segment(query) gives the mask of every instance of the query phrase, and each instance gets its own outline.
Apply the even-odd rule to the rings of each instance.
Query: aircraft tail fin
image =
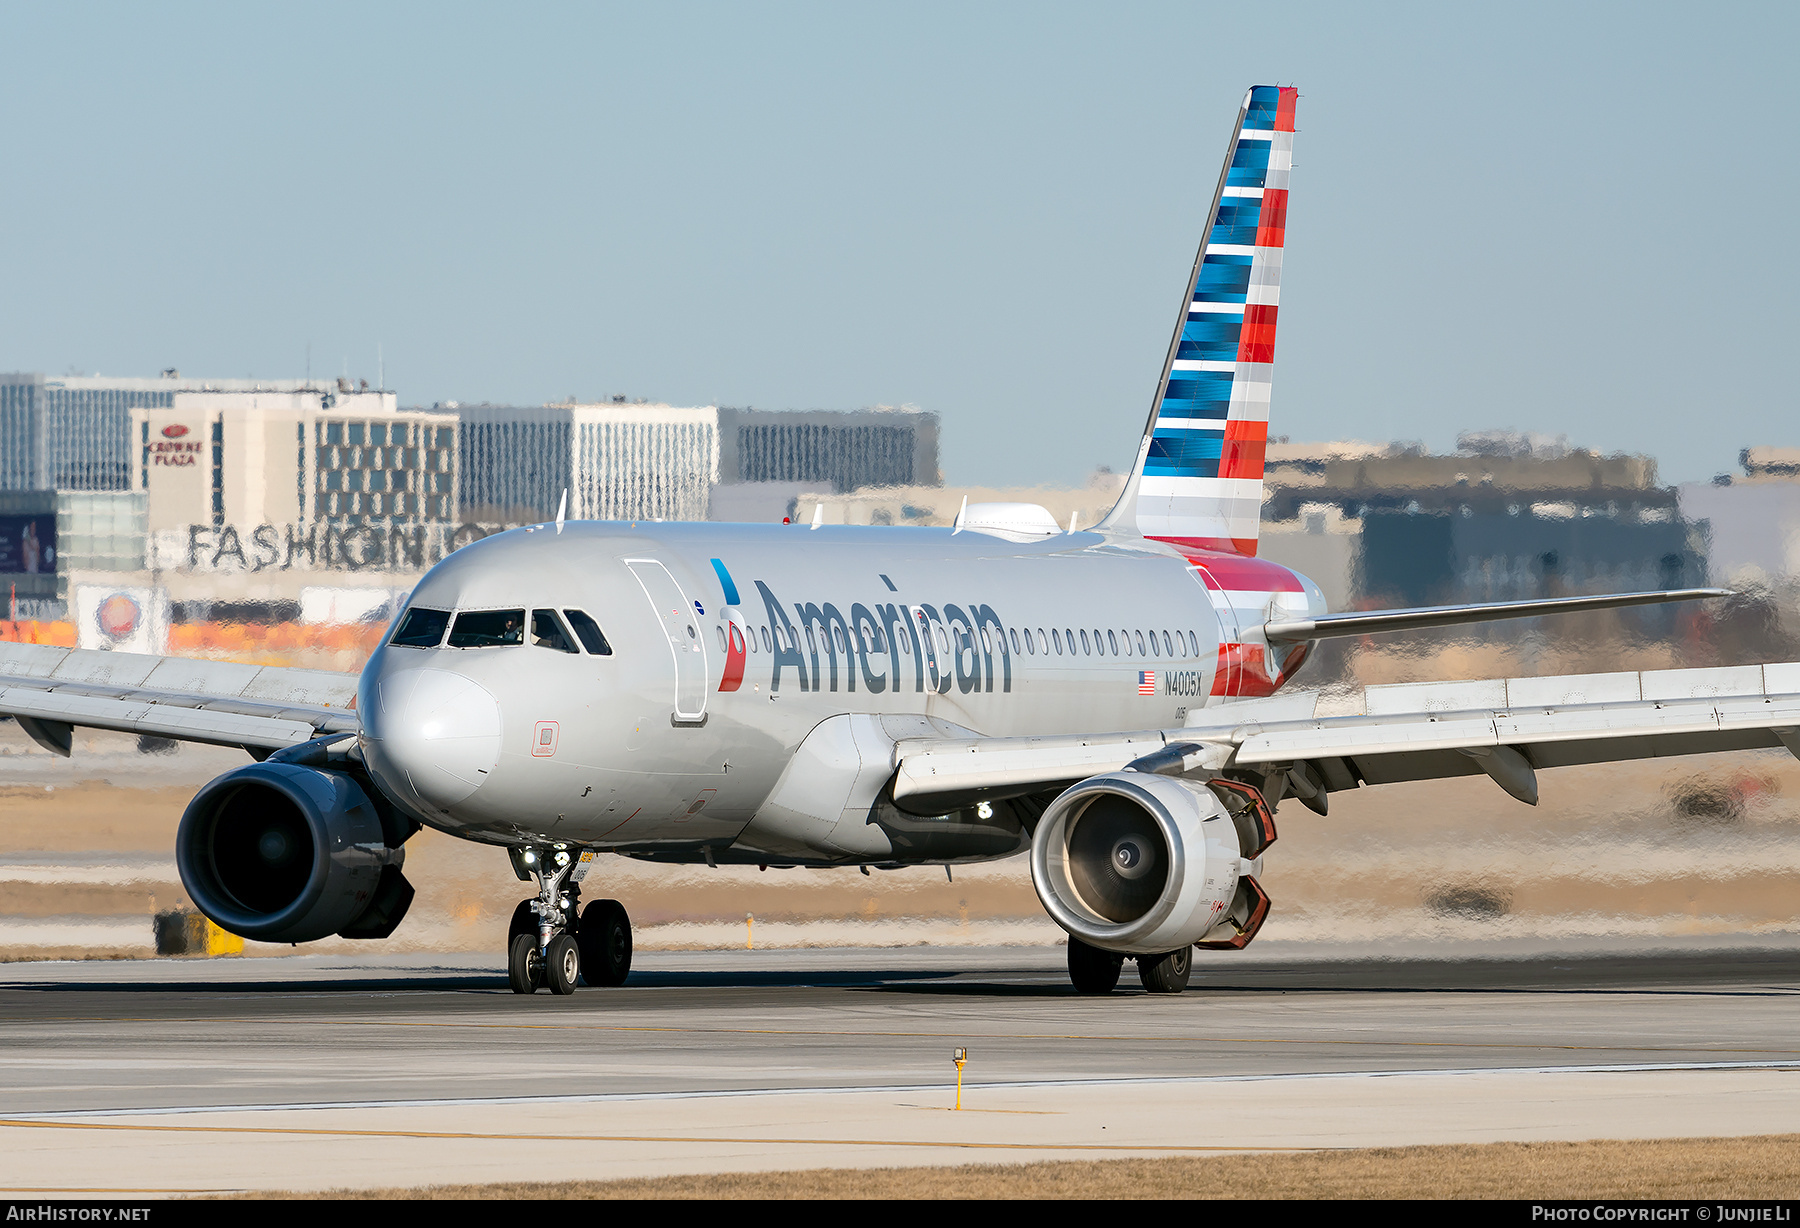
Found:
[[[1297,89],[1259,85],[1246,92],[1167,356],[1135,467],[1116,507],[1096,529],[1144,536],[1188,547],[1252,556],[1256,554]]]

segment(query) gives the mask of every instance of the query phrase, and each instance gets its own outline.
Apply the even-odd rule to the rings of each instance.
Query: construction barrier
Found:
[[[186,910],[173,910],[156,913],[153,918],[156,951],[159,956],[197,955],[201,956],[241,955],[246,947],[243,938],[222,929],[200,913]]]
[[[302,653],[342,653],[360,663],[378,647],[385,630],[385,624],[315,624],[292,622],[261,624],[234,622],[179,623],[170,628],[165,654],[242,660],[253,664],[292,664],[290,658]],[[76,626],[70,621],[0,620],[0,641],[74,648],[77,644]],[[337,668],[355,668],[346,664]]]
[[[0,642],[9,642],[46,645],[62,647],[74,647],[77,642],[75,625],[71,622],[27,620],[16,621],[0,619]]]

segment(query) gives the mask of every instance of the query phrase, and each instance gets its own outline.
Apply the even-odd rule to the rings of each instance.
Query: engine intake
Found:
[[[208,783],[186,808],[177,836],[177,862],[182,882],[197,908],[225,930],[256,941],[298,943],[338,934],[348,937],[387,937],[403,918],[414,893],[401,872],[405,850],[389,846],[381,809],[349,772],[271,761],[235,769]]]
[[[1239,894],[1261,893],[1243,871],[1266,844],[1243,815],[1237,814],[1207,785],[1148,773],[1121,771],[1091,777],[1063,792],[1042,815],[1033,839],[1031,863],[1034,886],[1047,912],[1061,927],[1090,946],[1124,954],[1158,954],[1183,948],[1217,930],[1234,929]],[[1249,889],[1240,893],[1240,877]]]

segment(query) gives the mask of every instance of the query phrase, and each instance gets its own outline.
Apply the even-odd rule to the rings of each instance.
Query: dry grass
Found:
[[[871,1199],[952,1198],[987,1199],[1146,1198],[1357,1199],[1775,1199],[1800,1195],[1800,1135],[1721,1139],[1511,1143],[1346,1150],[1274,1156],[1248,1155],[937,1167],[734,1173],[601,1182],[521,1183],[251,1195],[268,1198],[317,1197],[375,1199]]]

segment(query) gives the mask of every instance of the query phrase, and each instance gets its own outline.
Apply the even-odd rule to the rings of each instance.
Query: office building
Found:
[[[937,414],[906,408],[881,407],[852,411],[771,411],[748,408],[719,408],[720,483],[779,483],[840,494],[869,487],[940,486]]]
[[[0,618],[45,619],[63,617],[69,595],[72,572],[133,573],[144,567],[147,524],[145,497],[142,493],[38,490],[16,491],[0,491]]]
[[[1800,581],[1800,448],[1762,446],[1747,448],[1740,453],[1743,474],[1720,474],[1710,482],[1683,484],[1677,491],[1682,517],[1696,525],[1705,538],[1715,581],[1733,586],[1791,589]]]
[[[147,492],[152,531],[196,524],[277,525],[322,521],[344,524],[449,521],[455,513],[457,419],[453,413],[397,409],[393,392],[367,392],[322,396],[315,392],[175,394],[167,408],[138,408],[129,413],[136,446],[130,489]]]
[[[1706,547],[1678,511],[1676,492],[1658,485],[1655,459],[1640,455],[1601,455],[1568,445],[1566,438],[1501,431],[1464,432],[1454,453],[1434,455],[1419,445],[1342,441],[1323,443],[1270,442],[1266,452],[1261,554],[1317,578],[1333,603],[1423,604],[1456,601],[1493,601],[1701,584],[1707,575]]]
[[[553,519],[567,490],[569,518],[604,520],[705,520],[709,489],[719,473],[719,412],[716,408],[615,401],[602,403],[563,403],[535,407],[459,406],[461,429],[459,497],[463,519],[515,523]]]
[[[39,373],[0,374],[0,490],[132,490],[138,447],[130,426],[133,408],[168,409],[181,394],[310,394],[330,402],[353,393],[351,381],[191,379],[172,369],[155,378],[88,376],[49,376]]]
[[[446,551],[447,545],[424,531],[452,525],[455,515],[457,417],[451,413],[397,409],[392,392],[263,392],[176,393],[169,407],[132,409],[129,420],[137,446],[131,488],[146,495],[150,567],[175,569],[423,567]]]

